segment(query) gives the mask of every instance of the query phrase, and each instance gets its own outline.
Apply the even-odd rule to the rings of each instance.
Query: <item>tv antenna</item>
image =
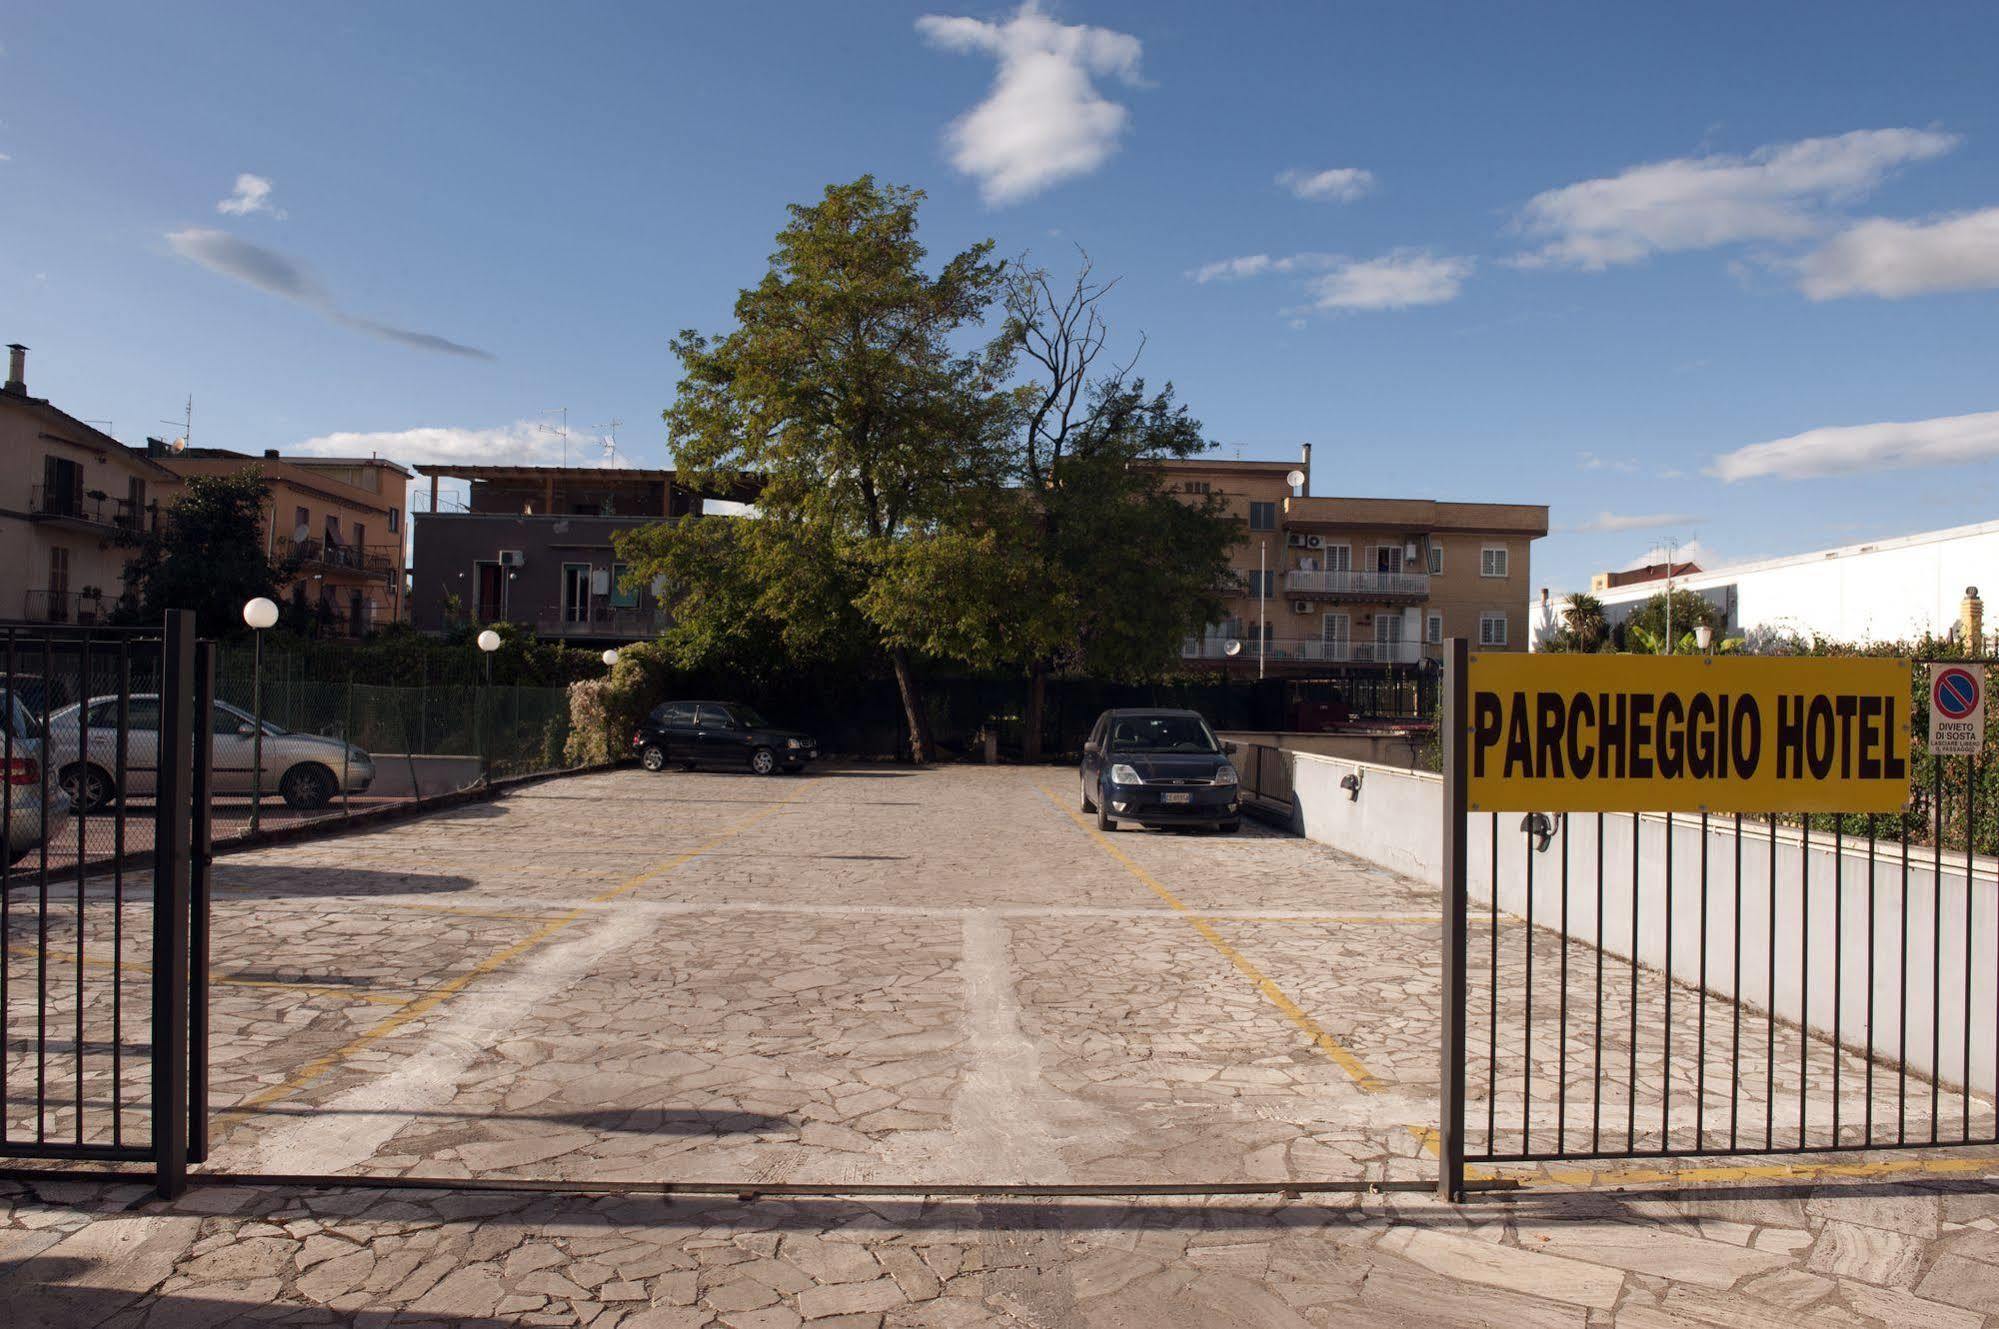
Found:
[[[558,408],[549,408],[543,411],[544,415],[560,413],[561,423],[559,428],[543,423],[537,426],[540,432],[556,434],[560,437],[562,444],[562,464],[565,469],[568,465],[568,444],[569,440],[568,409],[566,406]]]
[[[594,427],[606,431],[606,436],[603,442],[605,460],[615,459],[617,451],[616,429],[624,423],[621,419],[614,417],[608,422]]]
[[[161,419],[159,423],[170,425],[179,425],[183,431],[180,440],[180,450],[185,450],[191,446],[193,402],[191,393],[186,402],[184,419],[179,421],[167,419]]]

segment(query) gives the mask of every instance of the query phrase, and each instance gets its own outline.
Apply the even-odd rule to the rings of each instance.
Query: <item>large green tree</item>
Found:
[[[678,637],[742,643],[756,632],[776,633],[792,648],[855,647],[884,661],[898,683],[916,761],[928,760],[932,747],[910,642],[919,636],[881,614],[883,581],[909,582],[906,548],[956,526],[967,494],[990,486],[1013,402],[1000,388],[1005,358],[988,348],[961,349],[964,333],[979,326],[1000,289],[1003,269],[982,241],[928,272],[916,220],[923,193],[863,178],[828,188],[818,203],[792,206],[764,277],[735,302],[735,329],[712,338],[686,330],[672,344],[683,370],[675,402],[664,412],[679,469],[697,484],[755,486],[758,520],[719,527],[703,519],[633,532],[619,545],[636,578],[665,575],[674,586]],[[706,568],[695,565],[701,549],[727,555]]]
[[[1697,592],[1676,588],[1669,592],[1663,590],[1653,595],[1625,621],[1626,649],[1662,653],[1684,653],[1694,649],[1692,635],[1698,625],[1705,623],[1718,639],[1726,626],[1726,614],[1720,606]]]
[[[1028,672],[1027,756],[1039,756],[1047,677],[1055,669],[1074,668],[1100,678],[1154,677],[1177,660],[1181,641],[1221,614],[1218,588],[1227,580],[1230,550],[1242,537],[1240,523],[1224,516],[1218,496],[1194,502],[1167,492],[1159,462],[1195,457],[1214,446],[1168,384],[1155,391],[1133,372],[1144,341],[1120,362],[1108,350],[1112,334],[1102,309],[1116,282],[1098,279],[1085,253],[1072,280],[1061,282],[1025,262],[1012,266],[1006,288],[1007,336],[1020,366],[1017,427],[1010,439],[1008,474],[1021,503],[1013,546],[1035,612],[1020,614],[1012,640],[1015,658]]]
[[[256,597],[279,599],[279,588],[297,571],[294,564],[267,554],[262,514],[270,496],[268,486],[256,466],[231,474],[187,477],[182,493],[170,503],[158,528],[140,537],[138,549],[125,568],[127,616],[150,622],[169,609],[194,609],[199,631],[206,636],[231,637],[246,631],[241,614],[245,602]]]

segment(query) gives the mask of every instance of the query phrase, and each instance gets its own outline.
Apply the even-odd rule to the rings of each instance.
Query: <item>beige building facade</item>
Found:
[[[327,458],[284,455],[273,449],[257,456],[219,449],[155,450],[154,459],[176,477],[228,475],[256,467],[269,489],[262,530],[267,552],[275,558],[296,560],[298,571],[282,593],[322,637],[360,637],[389,623],[409,620],[406,564],[409,470],[381,458]]]
[[[1488,650],[1527,650],[1529,634],[1519,595],[1530,585],[1531,542],[1548,534],[1546,505],[1310,496],[1310,445],[1297,463],[1207,460],[1161,463],[1168,488],[1191,502],[1218,495],[1227,514],[1242,521],[1244,541],[1235,548],[1225,617],[1183,645],[1182,657],[1264,672],[1322,672],[1326,666],[1415,665],[1440,656],[1443,642],[1459,635]]]
[[[9,373],[0,390],[0,617],[47,623],[105,622],[124,594],[123,571],[137,538],[153,528],[177,481],[171,472],[96,428],[27,393],[25,346],[10,346]]]

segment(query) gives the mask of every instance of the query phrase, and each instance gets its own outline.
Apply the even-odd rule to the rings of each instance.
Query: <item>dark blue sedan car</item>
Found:
[[[1101,715],[1084,747],[1081,769],[1082,809],[1096,812],[1098,830],[1113,831],[1121,820],[1156,827],[1208,825],[1227,832],[1240,829],[1239,777],[1224,748],[1200,714],[1187,710],[1151,709],[1117,709]]]

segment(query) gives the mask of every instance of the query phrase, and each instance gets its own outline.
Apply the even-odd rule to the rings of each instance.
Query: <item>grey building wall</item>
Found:
[[[659,614],[649,591],[639,591],[635,607],[611,607],[605,597],[592,597],[592,616],[580,622],[563,618],[562,573],[564,564],[581,564],[609,573],[616,561],[612,535],[658,522],[659,516],[510,515],[460,512],[415,513],[413,524],[411,612],[415,628],[436,633],[452,625],[449,604],[455,595],[458,615],[492,622],[503,618],[551,636],[636,638],[657,631]],[[480,563],[497,562],[502,550],[520,551],[521,566],[502,570],[505,612],[482,611],[477,602]]]

